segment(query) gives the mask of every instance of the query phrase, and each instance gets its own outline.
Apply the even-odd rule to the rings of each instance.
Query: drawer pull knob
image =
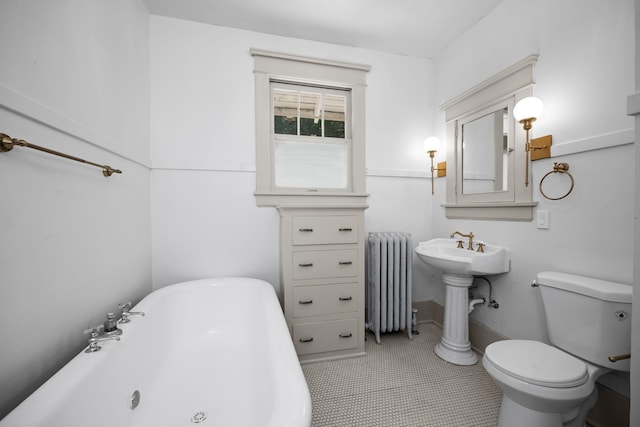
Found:
[[[310,338],[301,338],[298,340],[302,343],[306,343],[311,342],[313,341],[313,337],[308,337]]]
[[[299,232],[313,232],[313,228],[301,228],[300,227]]]
[[[313,263],[301,263],[300,262],[299,267],[312,267],[313,265]]]
[[[312,304],[313,302],[313,300],[300,300],[299,303],[300,304],[306,305],[307,304]]]
[[[341,232],[349,232],[353,231],[352,228],[348,227],[350,228],[339,228],[338,230]]]
[[[348,338],[352,337],[352,333],[348,332],[350,333],[343,333],[339,334],[339,337],[342,338]]]
[[[339,265],[351,265],[354,263],[351,261],[339,261]]]
[[[347,296],[349,297],[339,297],[339,301],[348,301],[352,300],[352,296]]]

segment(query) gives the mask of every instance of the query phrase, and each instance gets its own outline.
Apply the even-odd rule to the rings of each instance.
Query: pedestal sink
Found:
[[[508,272],[510,265],[509,251],[502,247],[490,244],[484,244],[484,252],[457,247],[456,239],[437,238],[424,242],[420,242],[415,251],[419,259],[432,267],[442,271],[442,277],[446,287],[446,297],[444,311],[443,331],[440,343],[436,345],[435,352],[440,358],[457,365],[472,365],[477,363],[477,356],[471,349],[468,330],[468,288],[472,285],[473,276],[498,274]]]

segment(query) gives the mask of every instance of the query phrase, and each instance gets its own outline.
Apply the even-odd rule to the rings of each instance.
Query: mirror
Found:
[[[459,133],[462,153],[462,194],[470,194],[499,192],[508,191],[509,142],[509,124],[508,107],[504,107],[461,124],[461,129]]]
[[[521,126],[517,127],[513,114],[513,107],[517,101],[533,94],[533,69],[538,57],[531,55],[441,105],[445,112],[447,140],[447,165],[445,214],[447,218],[495,220],[529,221],[533,220],[533,210],[537,203],[533,201],[532,185],[525,185],[524,176],[526,172],[525,134]]]

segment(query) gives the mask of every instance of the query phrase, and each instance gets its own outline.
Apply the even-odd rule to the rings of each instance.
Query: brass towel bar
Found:
[[[30,143],[24,140],[13,138],[3,133],[0,133],[0,152],[7,152],[12,150],[14,146],[18,145],[19,146],[30,148],[54,155],[101,168],[104,176],[108,177],[115,173],[122,174],[121,170],[112,168],[111,166],[106,165],[102,165],[92,162],[73,156],[53,150]]]

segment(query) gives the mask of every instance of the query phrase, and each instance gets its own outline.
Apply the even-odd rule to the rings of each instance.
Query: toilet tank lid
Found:
[[[605,301],[625,303],[631,304],[632,300],[632,286],[625,284],[608,281],[587,277],[565,273],[552,271],[538,272],[536,283],[539,285],[557,288],[585,295]]]

